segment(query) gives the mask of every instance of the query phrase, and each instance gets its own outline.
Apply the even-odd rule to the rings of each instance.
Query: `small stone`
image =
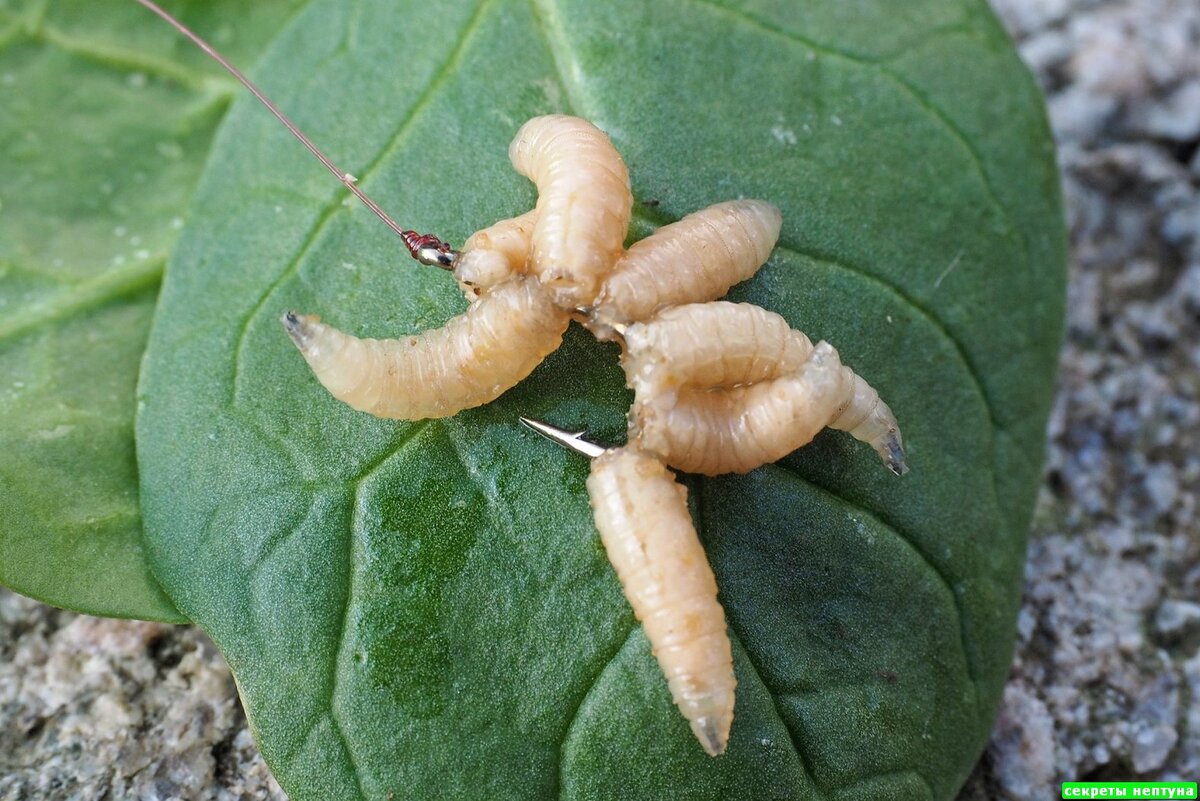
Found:
[[[1170,512],[1175,506],[1179,490],[1179,484],[1172,466],[1164,464],[1156,464],[1147,471],[1143,481],[1146,492],[1155,511],[1160,515]]]
[[[1154,620],[1155,628],[1158,634],[1170,638],[1180,638],[1190,634],[1200,632],[1200,604],[1194,602],[1182,600],[1165,600],[1159,607]]]
[[[1002,788],[1015,798],[1031,798],[1053,783],[1055,772],[1054,722],[1046,707],[1040,700],[1013,684],[1005,688],[1002,708],[992,738],[992,749],[996,756],[997,779]]]
[[[1162,101],[1153,105],[1138,117],[1142,131],[1150,136],[1180,142],[1184,142],[1200,138],[1200,79],[1186,84],[1178,88]]]
[[[1133,768],[1135,773],[1141,774],[1156,770],[1162,767],[1178,740],[1178,736],[1172,725],[1163,724],[1155,726],[1140,728],[1135,735],[1133,753]]]

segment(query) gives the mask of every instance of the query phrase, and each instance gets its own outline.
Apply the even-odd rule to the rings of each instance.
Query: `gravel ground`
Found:
[[[1200,0],[992,0],[1046,91],[1059,145],[1072,241],[1069,325],[1051,431],[1047,468],[1031,545],[1017,654],[993,739],[959,800],[1057,798],[1053,783],[1066,779],[1196,779],[1200,774],[1200,537],[1196,536],[1200,459]],[[35,799],[283,799],[250,738],[230,674],[210,641],[195,629],[96,619],[58,611],[0,590],[0,801]]]
[[[1030,799],[1058,797],[1052,783],[1063,780],[1196,780],[1200,773],[1200,537],[1196,537],[1200,481],[1200,4],[1197,0],[992,0],[1047,94],[1062,167],[1072,246],[1067,338],[1051,425],[1047,468],[1031,543],[1017,655],[991,744],[961,799]]]
[[[215,646],[197,628],[101,619],[56,610],[0,589],[0,801],[98,801],[102,799],[138,799],[144,801],[233,801],[237,799],[286,799],[263,762],[247,728],[231,675]]]

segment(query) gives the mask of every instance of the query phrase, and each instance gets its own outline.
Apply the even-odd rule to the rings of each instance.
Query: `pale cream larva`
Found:
[[[467,239],[454,262],[453,272],[469,301],[475,299],[486,289],[527,271],[533,229],[537,213],[532,210],[520,216],[503,220],[477,232]]]
[[[509,157],[516,170],[536,183],[538,194],[530,264],[560,308],[571,311],[591,305],[603,279],[622,252],[631,212],[632,198],[627,168],[606,135],[590,122],[575,117],[552,115],[533,118],[523,125],[510,146]]]
[[[681,470],[708,475],[746,472],[777,460],[811,441],[824,426],[840,429],[871,445],[894,473],[902,474],[907,471],[901,436],[893,413],[870,386],[841,362],[835,349],[826,342],[819,342],[808,359],[795,373],[726,389],[682,388],[637,396],[630,414],[631,435],[639,446],[658,455],[666,463]]]
[[[763,201],[746,199],[719,203],[686,216],[677,222],[666,225],[631,246],[617,262],[603,284],[589,315],[591,327],[599,338],[611,338],[615,327],[646,319],[663,307],[715,300],[724,296],[731,287],[749,278],[766,262],[778,239],[782,217],[777,207]]]
[[[706,389],[750,384],[794,372],[809,359],[813,346],[808,337],[792,328],[782,316],[751,304],[717,301],[666,308],[645,322],[635,323],[624,329],[622,363],[631,387],[640,394],[650,395],[683,387]]]
[[[444,327],[397,339],[358,339],[319,322],[318,317],[285,314],[284,326],[322,384],[333,396],[354,408],[381,417],[411,420],[444,417],[492,401],[528,375],[545,357],[559,346],[570,318],[552,304],[535,277],[519,276],[486,290],[465,313],[450,320]]]
[[[608,450],[593,460],[587,485],[598,531],[635,614],[667,679],[671,695],[707,754],[717,756],[725,750],[733,718],[736,683],[724,612],[718,601],[715,578],[686,506],[686,491],[656,457],[630,448]]]

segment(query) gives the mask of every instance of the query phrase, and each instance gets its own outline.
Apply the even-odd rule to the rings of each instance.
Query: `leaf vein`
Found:
[[[24,313],[12,318],[0,327],[0,341],[14,339],[36,328],[57,321],[74,313],[88,311],[107,302],[125,298],[157,284],[161,279],[165,258],[161,256],[117,270],[108,271],[95,278],[79,283],[69,291],[51,298],[49,302],[36,305]]]
[[[885,63],[867,58],[859,54],[820,42],[741,10],[726,6],[715,0],[689,0],[692,4],[705,6],[719,11],[745,24],[822,53],[874,70],[896,84],[936,121],[945,128],[970,156],[974,168],[995,210],[1000,214],[1008,234],[1017,236],[1021,242],[1027,266],[1030,260],[1027,239],[1015,226],[1010,210],[1000,199],[986,168],[982,154],[966,134],[950,116],[921,90]]]
[[[958,594],[948,576],[917,543],[916,538],[899,526],[888,521],[872,510],[863,507],[847,499],[830,489],[807,478],[794,468],[782,463],[774,463],[765,465],[765,469],[775,469],[823,494],[833,501],[868,517],[881,528],[890,532],[910,549],[928,569],[948,593],[954,609],[958,633],[958,641],[965,668],[973,688],[977,706],[979,698],[977,667],[967,646],[968,639],[965,627],[966,616]]]
[[[779,704],[779,697],[787,694],[776,692],[770,688],[750,651],[744,645],[745,641],[734,621],[733,616],[728,616],[728,627],[741,647],[742,652],[746,655],[746,662],[755,675],[767,690],[767,695],[771,702],[772,709],[787,734],[792,747],[804,773],[819,796],[824,797],[827,791],[818,782],[811,768],[811,760],[804,752],[798,740],[797,734],[784,716]]]
[[[75,58],[119,72],[138,72],[168,80],[186,88],[231,98],[238,89],[238,84],[233,80],[187,68],[174,61],[157,57],[126,48],[109,47],[70,35],[52,26],[41,25],[33,29],[26,29],[25,33],[33,42],[51,46]]]
[[[313,496],[308,509],[303,518],[295,526],[285,526],[269,535],[258,547],[258,552],[252,556],[248,568],[248,576],[251,581],[260,573],[264,566],[277,551],[279,547],[288,541],[308,523],[312,521],[317,511],[318,505],[322,497],[320,492],[315,492]],[[289,488],[286,484],[273,487],[255,490],[258,495]]]
[[[579,700],[568,719],[559,747],[558,781],[559,787],[558,797],[562,799],[566,784],[566,777],[564,773],[564,767],[566,762],[565,753],[575,727],[586,704],[588,699],[610,666],[620,655],[628,644],[634,632],[640,627],[636,621],[630,624],[624,636],[619,638],[615,650],[604,659],[596,673],[588,682]]]
[[[777,696],[781,695],[770,687],[750,651],[745,646],[746,639],[742,635],[733,615],[727,612],[726,619],[729,630],[738,642],[749,666],[767,692],[774,712],[786,732],[795,754],[803,772],[819,795],[824,795],[824,790],[818,783],[810,767],[811,760],[804,754],[796,735],[780,709]],[[696,501],[698,513],[694,517],[698,536],[703,540],[704,522],[704,505],[705,491],[703,480],[693,483],[691,489]]]
[[[348,569],[347,586],[337,641],[338,645],[331,666],[327,692],[330,719],[335,733],[345,749],[355,783],[358,798],[366,799],[361,771],[345,727],[341,721],[337,697],[340,669],[351,631],[350,620],[354,610],[356,550],[359,527],[358,514],[362,503],[361,492],[363,484],[383,465],[410,445],[430,424],[430,419],[415,422],[404,430],[399,438],[377,458],[364,467],[360,474],[348,482],[353,488],[352,501],[347,539],[346,565]]]
[[[331,666],[328,683],[329,713],[334,732],[340,740],[346,752],[355,785],[357,798],[366,799],[360,770],[350,741],[340,719],[337,695],[340,671],[347,642],[351,630],[350,619],[354,608],[355,574],[357,534],[359,526],[360,483],[352,493],[349,524],[346,546],[346,560],[347,570],[346,589],[339,632],[337,638],[338,645]]]
[[[821,255],[781,241],[777,246],[778,250],[819,263],[820,265],[856,275],[863,280],[882,288],[890,294],[895,296],[901,304],[912,310],[930,326],[951,346],[963,365],[986,411],[992,427],[997,430],[1005,429],[997,417],[993,400],[981,373],[972,361],[963,342],[951,332],[944,322],[935,313],[913,298],[897,285],[858,266],[829,256]]]
[[[578,82],[570,79],[571,72],[566,65],[569,49],[565,39],[565,34],[558,19],[558,12],[554,0],[530,0],[530,8],[533,17],[550,53],[558,80],[564,91],[567,102],[567,111],[593,119],[598,115],[583,111],[588,106]]]
[[[480,491],[489,509],[489,514],[495,519],[499,519],[505,530],[511,534],[519,531],[511,512],[499,496],[495,484],[484,480],[479,467],[470,457],[466,446],[461,440],[460,436],[463,432],[463,425],[449,417],[446,434],[457,459],[470,479]]]
[[[400,434],[375,458],[366,464],[359,473],[348,481],[356,488],[369,478],[388,461],[401,452],[426,429],[436,421],[432,419],[416,420],[401,430]]]

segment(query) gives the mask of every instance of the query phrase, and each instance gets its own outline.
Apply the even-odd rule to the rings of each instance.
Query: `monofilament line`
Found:
[[[235,66],[209,43],[151,0],[135,0],[140,4],[154,13],[174,28],[217,62],[243,85],[320,161],[339,181],[402,239],[414,258],[425,263],[446,267],[454,258],[435,258],[431,255],[419,255],[424,249],[439,250],[446,254],[453,254],[448,245],[431,235],[421,235],[401,227],[376,203],[355,185],[357,179],[351,174],[340,169],[250,80]]]

